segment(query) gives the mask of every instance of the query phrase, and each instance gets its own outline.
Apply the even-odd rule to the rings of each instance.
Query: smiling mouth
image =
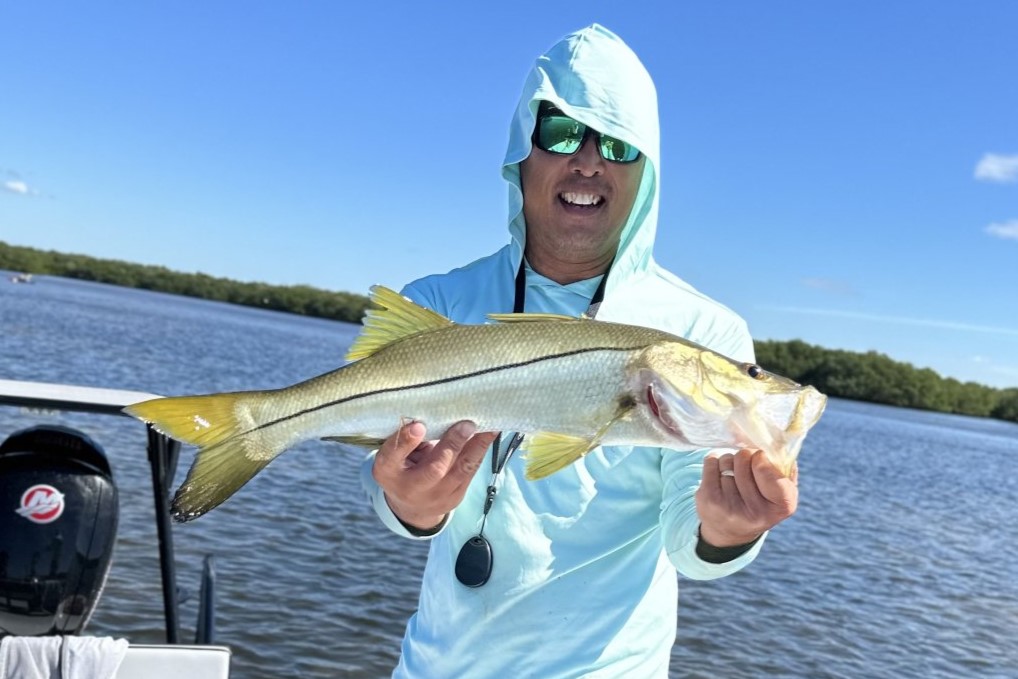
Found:
[[[559,194],[559,200],[566,205],[570,207],[576,207],[589,209],[598,207],[603,204],[604,200],[603,196],[597,194],[577,192],[564,192]]]

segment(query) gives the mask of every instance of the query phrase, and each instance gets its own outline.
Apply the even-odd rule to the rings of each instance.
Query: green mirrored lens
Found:
[[[548,116],[541,119],[539,124],[538,145],[541,149],[552,153],[567,154],[575,153],[580,147],[586,131],[585,126],[565,116]]]
[[[536,145],[543,150],[552,153],[570,155],[578,151],[588,133],[587,126],[563,115],[545,115],[539,118],[535,138]],[[600,153],[604,159],[614,162],[632,162],[639,159],[640,151],[632,145],[616,138],[594,132]]]
[[[639,152],[634,146],[616,138],[605,135],[600,135],[599,146],[602,157],[608,160],[618,162],[631,162],[635,160],[639,157]]]

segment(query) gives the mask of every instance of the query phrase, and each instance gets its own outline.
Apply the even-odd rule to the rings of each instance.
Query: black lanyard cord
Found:
[[[525,259],[521,259],[521,261],[515,281],[514,313],[523,313],[525,305],[526,285],[526,266]],[[589,318],[594,318],[604,297],[608,276],[613,260],[605,271],[587,309],[586,314]]]
[[[519,432],[514,433],[504,453],[500,453],[502,438],[501,431],[496,437],[492,447],[491,468],[492,476],[487,489],[481,524],[479,534],[483,531],[487,516],[493,504],[497,491],[496,482],[500,473],[509,459],[522,443],[524,436]],[[521,260],[515,283],[514,313],[523,313],[525,305],[526,284],[525,259]],[[595,316],[602,301],[611,264],[607,268],[592,298],[587,310],[586,315],[591,318]]]

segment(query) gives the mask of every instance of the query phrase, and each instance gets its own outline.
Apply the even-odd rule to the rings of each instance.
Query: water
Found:
[[[800,512],[772,533],[756,563],[734,576],[710,582],[680,581],[679,630],[672,663],[674,677],[1018,677],[1018,483],[1014,475],[1018,425],[834,400],[801,453]],[[179,584],[192,595],[181,607],[182,640],[193,638],[202,556],[214,552],[218,570],[217,641],[232,646],[235,677],[384,677],[395,664],[404,624],[414,610],[426,546],[389,535],[366,505],[358,480],[360,452],[315,441],[286,454],[209,517],[174,528]],[[0,378],[62,382],[171,394],[283,386],[339,366],[357,326],[95,284],[39,276],[33,285],[11,285],[0,275]],[[88,632],[126,637],[137,644],[165,641],[150,479],[141,425],[127,418],[28,412],[0,406],[0,435],[40,422],[61,422],[85,431],[106,448],[121,491],[120,532],[109,581]],[[185,449],[176,481],[181,481],[192,452]]]

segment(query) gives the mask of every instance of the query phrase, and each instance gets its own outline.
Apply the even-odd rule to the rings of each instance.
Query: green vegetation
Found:
[[[802,383],[811,384],[828,395],[848,399],[1018,422],[1018,388],[997,389],[971,382],[962,383],[952,378],[943,378],[931,369],[919,369],[876,352],[859,353],[825,349],[794,339],[790,341],[759,341],[755,343],[758,361],[764,368]],[[370,302],[362,295],[326,291],[306,286],[273,286],[262,283],[245,283],[199,274],[178,273],[165,268],[11,246],[0,241],[0,268],[12,271],[68,277],[165,292],[342,321],[359,323]]]
[[[199,273],[193,274],[174,272],[164,267],[140,265],[119,261],[12,246],[0,241],[0,269],[35,274],[51,275],[99,282],[232,303],[236,304],[354,323],[360,322],[369,303],[368,298],[362,295],[321,290],[308,286],[274,286],[263,283],[244,283]]]
[[[787,341],[755,341],[758,362],[762,367],[802,383],[811,384],[825,394],[842,398],[918,409],[994,418],[1018,423],[1018,388],[997,389],[972,382],[962,383],[952,378],[944,378],[929,368],[918,369],[907,363],[897,361],[874,351],[863,353],[826,349],[797,340]]]

